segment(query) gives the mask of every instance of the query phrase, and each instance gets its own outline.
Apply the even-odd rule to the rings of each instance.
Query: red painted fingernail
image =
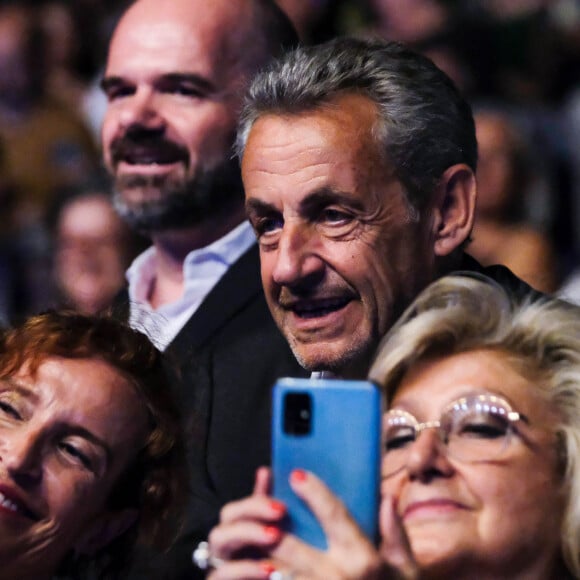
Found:
[[[276,540],[279,539],[281,533],[279,529],[277,527],[273,526],[264,526],[263,530],[264,530],[265,535],[269,537],[268,538],[272,540]]]
[[[260,566],[262,570],[265,574],[269,576],[271,574],[276,571],[276,570],[275,566],[270,563],[262,563]]]
[[[303,482],[306,480],[307,476],[306,472],[302,469],[294,469],[291,473],[290,477],[292,481],[298,483]]]
[[[281,502],[275,500],[271,500],[270,503],[270,509],[276,513],[276,515],[282,515],[285,513],[286,509],[285,505]]]

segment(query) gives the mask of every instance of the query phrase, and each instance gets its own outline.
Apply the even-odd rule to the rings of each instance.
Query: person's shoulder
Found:
[[[464,272],[473,272],[481,274],[493,280],[503,287],[510,296],[517,300],[521,300],[525,299],[538,300],[545,298],[546,294],[534,288],[517,276],[506,266],[499,264],[492,265],[484,267],[476,260],[468,254],[464,254],[461,265],[459,269]]]

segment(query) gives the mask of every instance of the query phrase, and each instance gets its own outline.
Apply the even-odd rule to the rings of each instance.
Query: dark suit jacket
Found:
[[[194,578],[196,573],[191,564],[191,554],[197,542],[206,537],[209,530],[217,521],[219,510],[224,503],[251,493],[256,468],[270,463],[270,394],[273,383],[279,376],[306,376],[306,372],[298,365],[285,340],[275,325],[266,304],[261,285],[258,249],[255,245],[228,270],[166,350],[166,358],[170,367],[175,364],[181,376],[173,382],[173,388],[184,420],[192,489],[189,506],[184,506],[187,520],[179,541],[168,555],[149,561],[148,554],[141,554],[142,563],[130,576],[136,578]]]

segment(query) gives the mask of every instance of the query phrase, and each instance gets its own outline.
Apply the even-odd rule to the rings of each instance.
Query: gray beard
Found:
[[[121,176],[115,179],[114,186],[113,203],[118,214],[131,228],[146,234],[168,230],[185,229],[227,211],[237,201],[243,200],[243,190],[238,163],[234,160],[230,160],[209,171],[199,170],[193,178],[181,180],[166,176]],[[140,190],[140,194],[135,196],[140,200],[135,202],[127,201],[127,196],[123,193],[132,190]]]

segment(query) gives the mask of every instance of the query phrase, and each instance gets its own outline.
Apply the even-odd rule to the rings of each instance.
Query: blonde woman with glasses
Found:
[[[209,546],[210,562],[217,565],[209,578],[332,579],[411,578],[543,579],[580,578],[580,309],[556,300],[512,302],[503,289],[488,279],[463,276],[441,278],[422,293],[382,342],[369,377],[383,387],[388,403],[383,422],[385,447],[383,457],[382,502],[379,517],[382,538],[377,548],[361,533],[337,498],[313,474],[297,470],[290,481],[295,492],[305,501],[327,531],[328,549],[320,552],[281,530],[285,507],[268,497],[269,471],[258,471],[255,495],[225,507],[220,524],[211,532]]]

